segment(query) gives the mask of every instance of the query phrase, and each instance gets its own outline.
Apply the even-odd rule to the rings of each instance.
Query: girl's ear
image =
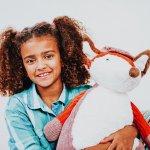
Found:
[[[145,75],[150,65],[150,50],[147,50],[137,55],[134,59],[134,61],[137,67],[140,69],[142,77],[144,75]]]

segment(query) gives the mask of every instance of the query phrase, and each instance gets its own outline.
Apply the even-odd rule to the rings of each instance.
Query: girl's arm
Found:
[[[39,138],[36,134],[33,129],[32,123],[30,121],[26,112],[23,104],[16,98],[10,98],[8,105],[5,112],[6,122],[10,136],[11,140],[10,138],[9,143],[10,149],[18,149],[35,150],[44,150],[40,144],[40,142]],[[48,141],[46,144],[49,145]]]

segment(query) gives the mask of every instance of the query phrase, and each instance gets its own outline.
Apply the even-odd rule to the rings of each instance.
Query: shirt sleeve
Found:
[[[31,123],[25,110],[25,106],[16,98],[10,98],[5,112],[5,116],[6,122],[8,129],[11,138],[9,142],[10,142],[9,145],[11,145],[10,149],[17,147],[14,149],[25,150],[23,149],[30,150],[43,150],[42,146],[40,146],[40,142],[38,137],[35,133],[33,129],[33,127]]]

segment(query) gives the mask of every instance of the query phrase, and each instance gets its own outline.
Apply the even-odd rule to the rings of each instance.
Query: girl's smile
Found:
[[[50,73],[51,72],[46,72],[42,73],[35,76],[42,78],[46,78]]]

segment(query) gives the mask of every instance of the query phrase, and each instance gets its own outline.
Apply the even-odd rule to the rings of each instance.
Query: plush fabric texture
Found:
[[[75,149],[72,144],[72,139],[73,141],[71,133],[72,131],[72,126],[74,122],[74,119],[82,102],[82,101],[84,98],[85,93],[82,93],[82,97],[83,96],[72,111],[70,115],[69,119],[67,119],[63,126],[63,129],[59,137],[59,138],[56,149],[59,150],[75,150]]]
[[[140,142],[138,148],[137,146],[135,150],[145,150],[144,146],[142,142]]]
[[[62,124],[60,122],[57,118],[54,118],[51,122],[47,123],[47,124],[44,128],[44,133],[48,141],[54,141],[58,139],[60,133],[62,128]]]

